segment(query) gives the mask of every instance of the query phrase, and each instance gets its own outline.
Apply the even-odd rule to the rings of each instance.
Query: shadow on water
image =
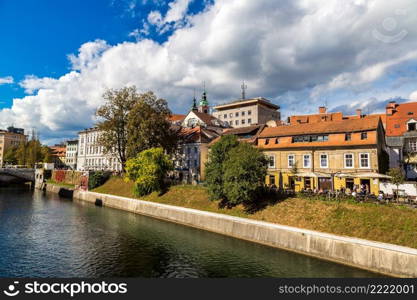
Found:
[[[376,274],[348,267],[209,232],[109,208],[95,206],[89,203],[64,199],[56,195],[17,189],[2,189],[0,191],[0,220],[3,224],[0,228],[0,240],[3,244],[0,248],[0,277],[157,277],[162,278],[173,277],[178,278],[201,277],[376,277]]]

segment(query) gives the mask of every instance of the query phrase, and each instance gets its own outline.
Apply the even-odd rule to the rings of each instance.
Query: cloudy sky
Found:
[[[387,100],[417,101],[417,0],[382,1],[378,0],[285,0],[200,0],[102,0],[90,1],[74,0],[14,1],[0,0],[0,129],[13,124],[27,129],[35,127],[45,143],[52,143],[75,136],[78,130],[91,126],[94,122],[94,111],[103,101],[101,96],[105,89],[134,85],[141,91],[153,90],[157,95],[166,99],[174,113],[185,113],[190,107],[194,89],[200,94],[204,80],[211,105],[239,98],[242,79],[247,83],[247,97],[263,96],[280,105],[284,116],[296,113],[315,113],[318,106],[326,104],[330,109],[349,113],[360,107],[368,113],[382,111]]]

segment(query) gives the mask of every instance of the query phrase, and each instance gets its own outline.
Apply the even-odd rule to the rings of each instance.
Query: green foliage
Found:
[[[105,99],[105,103],[103,106],[99,107],[96,113],[100,121],[96,125],[102,133],[98,141],[98,144],[103,147],[105,153],[115,153],[123,168],[124,169],[127,158],[126,153],[127,141],[128,137],[127,132],[127,118],[129,113],[133,106],[137,101],[139,97],[135,87],[125,87],[118,90],[109,89],[104,93],[103,98]]]
[[[224,175],[223,174],[224,187],[224,191],[229,205],[236,205],[242,203],[250,203],[256,199],[256,195],[267,173],[267,160],[263,153],[249,144],[245,143],[239,143],[239,145],[231,149],[229,153],[229,156],[223,165]]]
[[[111,172],[101,171],[93,171],[89,173],[88,184],[88,189],[91,190],[97,187],[102,185],[110,178],[111,174]]]
[[[225,135],[211,149],[209,156],[209,161],[206,166],[206,176],[208,192],[211,200],[220,200],[229,206],[236,205],[240,203],[250,203],[256,200],[257,193],[258,193],[266,175],[267,165],[267,160],[263,153],[249,144],[239,142],[235,136],[231,135]]]
[[[391,176],[391,182],[397,186],[397,191],[398,191],[399,185],[405,182],[405,177],[402,169],[400,168],[392,168],[388,171],[387,175]],[[398,200],[398,192],[396,193],[396,197]]]
[[[171,125],[168,119],[171,114],[166,100],[155,97],[157,96],[152,92],[148,92],[137,96],[138,98],[128,115],[127,128],[128,139],[127,140],[127,157],[130,158],[134,157],[139,153],[147,149],[161,147],[169,153],[172,153],[177,147],[177,133],[171,127]]]
[[[211,147],[208,158],[208,161],[206,165],[206,184],[209,192],[210,200],[225,200],[226,196],[224,192],[223,175],[223,162],[227,160],[230,150],[238,145],[239,143],[236,136],[232,135],[225,135],[216,143]]]
[[[17,147],[14,146],[7,149],[4,155],[4,163],[7,164],[12,165],[16,165],[18,161],[17,162],[16,150],[17,152]]]
[[[403,183],[405,182],[405,177],[401,168],[390,168],[387,174],[388,175],[392,177],[391,180],[392,183],[398,186]]]
[[[36,163],[49,162],[45,160],[49,157],[45,157],[45,148],[49,148],[47,146],[43,146],[38,139],[33,139],[29,141],[22,142],[16,147],[9,148],[5,155],[5,162],[9,164],[13,164],[24,165],[30,167],[34,167]]]
[[[141,152],[134,158],[129,159],[126,164],[126,178],[135,182],[134,192],[136,196],[143,196],[149,194],[154,191],[162,191],[164,187],[164,179],[168,171],[173,170],[173,165],[168,155],[165,154],[163,149],[159,147],[160,148],[152,148]]]

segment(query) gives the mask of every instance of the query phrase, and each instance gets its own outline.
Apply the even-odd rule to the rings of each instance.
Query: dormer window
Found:
[[[361,132],[361,140],[366,140],[367,138],[367,132]]]
[[[415,122],[411,122],[409,123],[408,124],[408,131],[415,131],[416,129],[416,124]]]

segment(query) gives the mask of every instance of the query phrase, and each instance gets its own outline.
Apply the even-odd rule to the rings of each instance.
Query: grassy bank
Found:
[[[186,185],[171,187],[163,196],[156,193],[140,198],[143,200],[203,210],[270,222],[285,225],[354,237],[417,248],[417,209],[390,205],[380,205],[367,203],[333,202],[295,198],[288,198],[283,201],[274,203],[265,203],[265,207],[253,213],[248,213],[243,206],[238,206],[231,209],[219,208],[218,202],[208,200],[206,188]],[[132,193],[134,183],[127,183],[119,178],[112,178],[102,186],[96,188],[94,192],[110,194],[133,198],[137,198]]]
[[[47,180],[46,181],[47,185],[48,183],[51,184],[56,185],[62,187],[69,188],[73,188],[71,189],[75,188],[75,185],[71,184],[69,184],[57,182],[51,179]]]

